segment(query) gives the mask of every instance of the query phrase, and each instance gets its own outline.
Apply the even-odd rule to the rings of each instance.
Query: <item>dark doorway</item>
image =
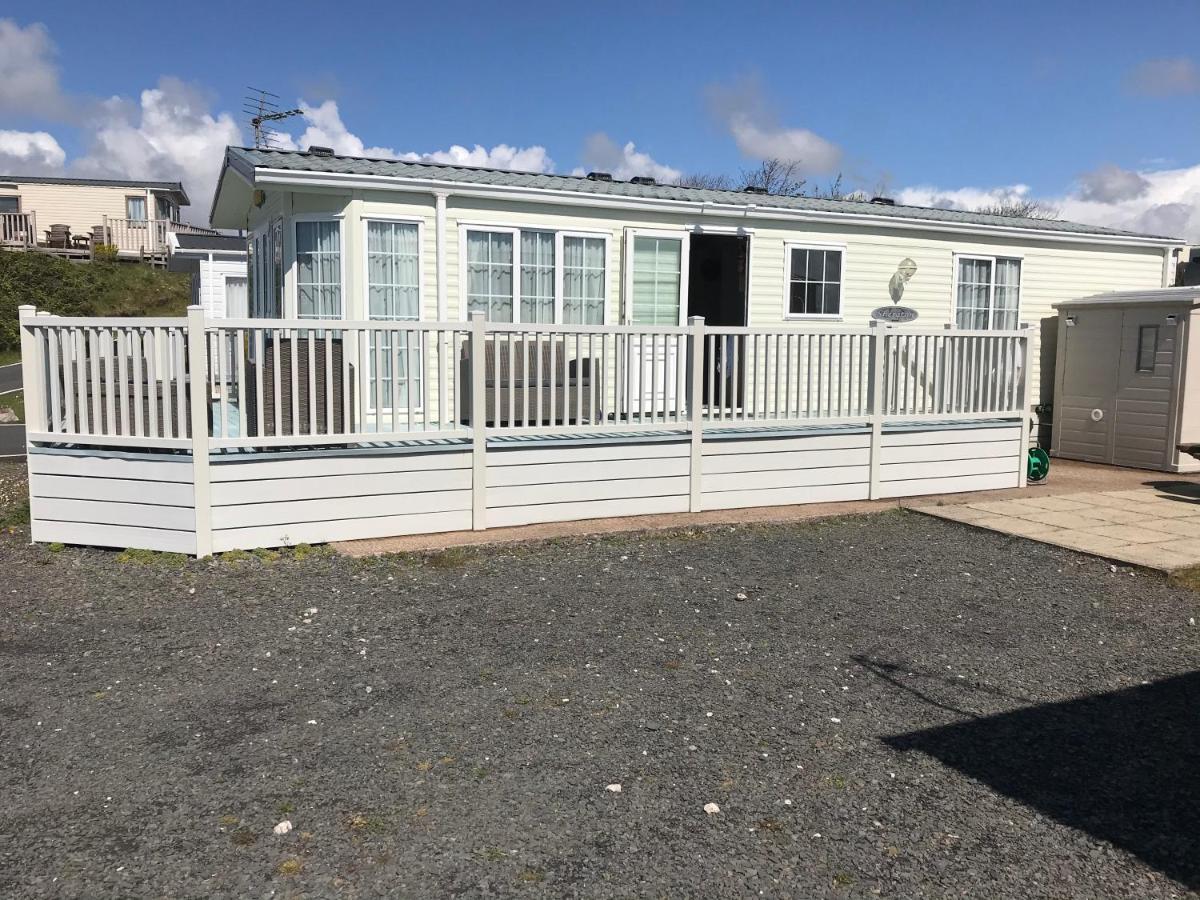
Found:
[[[741,327],[747,324],[748,237],[738,235],[692,234],[689,247],[689,273],[687,307],[687,316],[702,316],[707,327]],[[740,403],[741,375],[732,371],[734,336],[718,336],[705,341],[705,372],[715,362],[715,376],[712,386],[713,397],[709,398],[710,386],[706,378],[704,384],[704,402],[712,402],[724,397],[724,405],[734,408]],[[737,368],[743,368],[740,359]]]

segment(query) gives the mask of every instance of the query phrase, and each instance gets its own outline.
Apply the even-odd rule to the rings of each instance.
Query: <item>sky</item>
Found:
[[[1128,2],[854,3],[675,2],[382,4],[289,2],[86,5],[7,0],[0,10],[0,175],[46,174],[183,180],[192,199],[191,220],[205,220],[224,146],[253,140],[241,104],[249,86],[271,90],[305,114],[286,123],[279,141],[284,147],[333,146],[338,153],[423,159],[568,174],[596,169],[669,180],[685,173],[737,173],[770,156],[793,161],[812,184],[826,185],[840,174],[845,186],[905,202],[968,209],[1014,196],[1045,200],[1067,219],[1200,240],[1200,50],[1194,37],[1200,2],[1156,2],[1132,16]]]

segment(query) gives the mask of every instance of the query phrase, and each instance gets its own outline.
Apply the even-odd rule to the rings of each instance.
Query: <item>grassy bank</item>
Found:
[[[14,361],[19,347],[18,310],[21,305],[30,304],[58,315],[81,316],[147,316],[184,314],[190,295],[190,279],[186,273],[171,273],[140,264],[122,263],[102,263],[80,264],[36,253],[0,252],[0,364]]]

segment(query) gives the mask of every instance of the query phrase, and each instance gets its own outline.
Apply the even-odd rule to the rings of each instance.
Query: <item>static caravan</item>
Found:
[[[1052,454],[1066,458],[1173,472],[1200,471],[1200,462],[1178,451],[1179,443],[1200,443],[1200,341],[1193,332],[1200,323],[1200,287],[1185,287],[1152,291],[1107,293],[1057,304],[1059,319]]]

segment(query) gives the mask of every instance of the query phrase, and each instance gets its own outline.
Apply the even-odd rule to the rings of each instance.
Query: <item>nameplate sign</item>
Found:
[[[913,322],[918,318],[918,313],[915,309],[903,306],[887,306],[874,309],[870,315],[873,320],[896,324]]]

